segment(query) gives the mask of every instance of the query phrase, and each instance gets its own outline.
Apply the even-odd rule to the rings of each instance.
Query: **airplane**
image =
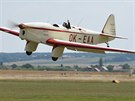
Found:
[[[31,55],[37,48],[39,43],[46,44],[53,47],[52,50],[52,60],[55,61],[60,57],[62,56],[65,48],[69,49],[70,50],[87,52],[100,53],[105,54],[106,51],[115,52],[130,53],[135,54],[135,51],[123,50],[125,49],[110,48],[108,42],[114,40],[115,38],[124,39],[126,38],[116,36],[115,22],[115,18],[113,14],[111,14],[108,18],[103,28],[102,32],[98,32],[90,30],[80,27],[75,26],[70,24],[69,20],[61,25],[59,24],[53,24],[40,22],[22,23],[15,25],[15,26],[19,28],[20,31],[15,31],[8,28],[2,27],[0,27],[0,31],[4,31],[5,32],[16,36],[22,39],[22,40],[26,40],[26,44],[25,49],[27,55]],[[105,47],[97,46],[97,44],[101,44],[102,43],[106,43],[107,45],[107,47]]]

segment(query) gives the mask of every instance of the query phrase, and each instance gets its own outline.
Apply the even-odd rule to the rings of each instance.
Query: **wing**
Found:
[[[94,45],[90,45],[86,44],[78,43],[66,41],[55,39],[49,39],[48,41],[47,39],[47,44],[55,46],[62,46],[67,48],[68,49],[80,51],[90,52],[99,53],[105,53],[105,51],[118,52],[127,53],[131,53],[135,54],[135,52],[121,49],[111,48],[98,46]]]
[[[19,36],[19,32],[11,30],[7,28],[4,28],[0,27],[0,31],[2,31],[16,36]]]

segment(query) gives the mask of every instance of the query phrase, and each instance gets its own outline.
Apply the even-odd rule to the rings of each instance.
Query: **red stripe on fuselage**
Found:
[[[64,32],[68,33],[81,34],[89,34],[91,33],[87,33],[75,32],[63,30],[59,30],[55,29],[45,28],[33,27],[28,27],[34,29],[45,30],[57,32]]]

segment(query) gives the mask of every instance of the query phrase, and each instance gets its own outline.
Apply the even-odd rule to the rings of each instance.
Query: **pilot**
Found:
[[[64,24],[62,25],[68,29],[71,29],[71,26],[69,20],[67,20],[67,24],[66,22],[62,23]]]
[[[64,21],[63,26],[67,28],[67,23],[65,22]]]
[[[67,25],[68,29],[71,29],[71,26],[69,20],[67,20]]]

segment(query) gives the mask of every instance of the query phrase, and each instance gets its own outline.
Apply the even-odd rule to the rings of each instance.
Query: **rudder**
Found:
[[[111,35],[116,36],[115,25],[115,18],[113,14],[111,14],[108,18],[106,22],[102,31],[102,33],[103,33]]]

